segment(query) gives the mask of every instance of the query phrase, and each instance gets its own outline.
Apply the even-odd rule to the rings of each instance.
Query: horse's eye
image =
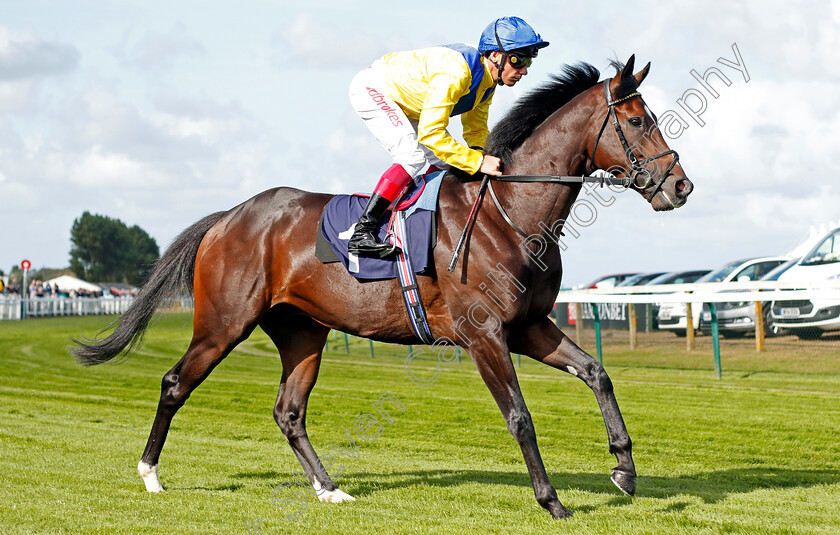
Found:
[[[642,126],[643,122],[641,118],[639,117],[634,117],[629,120],[629,121],[631,125],[635,127],[639,127]]]

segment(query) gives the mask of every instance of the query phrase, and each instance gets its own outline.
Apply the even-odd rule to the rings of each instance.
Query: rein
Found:
[[[631,187],[632,178],[623,178],[611,176],[572,176],[550,175],[511,175],[495,176],[485,175],[483,179],[464,228],[460,236],[451,260],[447,268],[450,272],[454,271],[468,232],[471,227],[486,190],[489,189],[494,203],[507,223],[519,234],[527,238],[528,234],[515,224],[499,201],[492,186],[492,181],[506,182],[535,183],[577,184],[590,183],[599,183],[602,187],[606,184],[613,185],[621,185],[625,187]]]
[[[543,175],[503,175],[490,177],[492,181],[507,182],[536,183],[536,182],[566,184],[570,184],[577,183],[581,184],[586,183],[598,183],[602,186],[606,184],[613,185],[620,185],[629,188],[632,184],[632,179],[612,176],[579,176]]]
[[[492,177],[491,181],[507,182],[532,183],[582,184],[585,183],[598,183],[602,188],[605,184],[614,185],[620,185],[626,188],[631,186],[632,182],[632,178],[623,178],[611,176],[569,176],[547,175],[504,175],[506,176]],[[489,187],[491,197],[504,220],[521,236],[528,238],[530,235],[516,225],[501,204],[490,182]]]

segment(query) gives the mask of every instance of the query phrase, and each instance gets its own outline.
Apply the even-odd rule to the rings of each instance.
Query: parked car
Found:
[[[691,283],[710,272],[710,270],[690,270],[692,271],[672,272],[666,273],[655,278],[647,283],[649,286],[660,285],[683,284]],[[655,302],[652,306],[652,312],[653,328],[658,330],[659,314],[661,304]],[[668,292],[656,292],[659,293],[670,293]]]
[[[691,270],[693,271],[673,272],[664,274],[652,280],[647,284],[651,285],[676,284],[684,284],[691,283],[708,274],[712,270]]]
[[[636,286],[647,285],[654,279],[665,274],[664,272],[656,272],[652,273],[643,273],[637,274],[628,278],[616,285],[616,287],[621,287]]]
[[[638,274],[636,273],[625,273],[621,274],[615,274],[603,276],[581,287],[585,289],[598,288],[610,288],[614,287],[628,278]]]
[[[737,338],[755,331],[755,301],[742,301],[738,302],[717,303],[716,308],[719,331],[724,337]],[[771,316],[771,301],[762,302],[764,334],[769,337],[781,334],[782,329],[775,324]],[[785,272],[799,262],[801,256],[783,263],[773,269],[759,280],[764,281],[776,281]],[[702,306],[702,313],[700,325],[701,332],[711,332],[711,313],[709,305],[705,302]]]
[[[762,257],[731,262],[693,281],[699,283],[742,281],[757,280],[779,265],[787,261],[787,257]],[[673,331],[677,336],[685,336],[687,327],[686,314],[686,305],[682,303],[664,303],[659,307],[658,323],[660,329]],[[702,307],[695,304],[692,308],[693,325],[696,329],[701,327],[701,317]]]
[[[840,330],[840,301],[828,299],[777,301],[772,303],[770,316],[775,325],[805,339],[820,337],[824,332]],[[778,281],[789,282],[810,282],[830,280],[840,280],[840,228],[836,228],[829,233],[797,263],[779,277]]]

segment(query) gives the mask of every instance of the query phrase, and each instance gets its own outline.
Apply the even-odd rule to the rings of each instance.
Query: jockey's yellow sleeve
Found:
[[[482,62],[484,73],[476,91],[477,97],[471,109],[461,114],[464,138],[469,146],[458,142],[447,131],[450,117],[460,99],[470,93],[473,76],[465,57],[459,52],[447,47],[433,47],[389,54],[382,58],[385,68],[385,90],[390,98],[398,104],[409,118],[418,122],[418,140],[444,162],[472,174],[479,172],[484,154],[468,147],[483,145],[488,134],[487,119],[492,96],[488,91],[495,87],[495,82],[486,65]]]

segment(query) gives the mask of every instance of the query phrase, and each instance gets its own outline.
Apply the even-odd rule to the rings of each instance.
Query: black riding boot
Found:
[[[363,256],[378,256],[383,259],[400,251],[395,245],[379,242],[375,234],[378,222],[387,210],[392,201],[374,193],[370,198],[356,226],[353,234],[348,243],[348,252]]]

